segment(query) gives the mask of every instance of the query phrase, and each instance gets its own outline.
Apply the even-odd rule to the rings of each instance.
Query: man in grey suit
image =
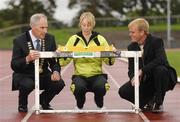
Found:
[[[30,25],[31,29],[30,30],[23,33],[14,39],[13,44],[13,50],[12,54],[11,67],[14,72],[13,73],[12,90],[19,90],[19,94],[18,109],[19,112],[27,112],[28,110],[28,96],[33,90],[35,85],[34,72],[34,60],[38,59],[40,55],[38,51],[55,51],[56,49],[56,45],[55,41],[54,36],[51,35],[47,33],[48,27],[47,17],[43,14],[39,13],[32,15],[30,19]],[[48,59],[40,59],[39,69],[40,77],[40,87],[43,91],[40,95],[40,103],[42,107],[42,109],[48,110],[52,110],[52,109],[49,103],[54,97],[56,95],[62,90],[65,85],[64,82],[61,78],[61,77],[60,73],[61,69],[59,64],[55,58],[50,58]]]
[[[140,108],[145,111],[158,112],[162,112],[163,110],[163,103],[166,92],[167,91],[174,88],[174,86],[177,80],[177,76],[175,71],[169,64],[166,55],[164,47],[163,40],[154,36],[152,36],[149,32],[149,24],[146,20],[142,18],[138,18],[129,23],[128,27],[129,29],[129,34],[131,38],[132,43],[128,46],[128,50],[139,51],[140,49],[143,53],[143,55],[141,59],[140,57],[139,74],[139,78],[140,83],[139,90],[139,96]],[[128,74],[130,78],[130,81],[121,86],[119,90],[119,95],[123,98],[133,103],[134,103],[134,63],[133,59],[129,59],[129,69]]]

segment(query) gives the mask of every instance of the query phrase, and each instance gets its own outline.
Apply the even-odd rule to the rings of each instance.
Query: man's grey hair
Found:
[[[47,16],[41,13],[35,13],[37,14],[33,14],[30,19],[30,26],[37,25],[39,21],[41,18],[45,18],[47,21]]]

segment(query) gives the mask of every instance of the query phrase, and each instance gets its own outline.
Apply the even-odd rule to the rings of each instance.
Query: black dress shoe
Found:
[[[153,113],[158,113],[163,112],[163,105],[161,104],[154,103],[152,110]]]
[[[48,104],[43,101],[40,102],[40,103],[43,110],[53,110],[53,109],[50,104]]]
[[[142,109],[143,112],[151,112],[152,110],[153,105],[152,107],[152,105],[148,103],[148,104],[145,105]]]
[[[151,99],[142,109],[143,112],[151,112],[153,108],[154,102],[155,104],[154,99]]]
[[[46,105],[41,105],[43,110],[54,110],[51,106],[50,104]]]
[[[27,112],[28,110],[27,106],[21,105],[19,105],[18,110],[20,112]]]

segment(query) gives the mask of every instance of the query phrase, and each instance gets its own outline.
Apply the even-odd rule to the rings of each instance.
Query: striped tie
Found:
[[[41,49],[40,40],[38,38],[36,41],[36,48],[34,49],[41,51]]]

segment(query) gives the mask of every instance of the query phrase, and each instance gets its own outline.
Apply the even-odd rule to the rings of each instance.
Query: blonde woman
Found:
[[[107,81],[107,74],[103,74],[102,68],[103,62],[107,64],[108,65],[113,65],[115,60],[111,58],[73,58],[75,59],[66,58],[68,59],[60,60],[60,64],[62,65],[66,65],[71,61],[73,61],[74,67],[74,74],[72,77],[71,91],[72,91],[74,95],[76,100],[76,104],[78,109],[83,109],[86,98],[85,96],[87,92],[93,92],[94,94],[94,99],[96,104],[98,108],[103,108],[104,102],[103,104],[103,100],[107,90],[109,89],[109,85]],[[108,43],[104,37],[97,32],[93,31],[93,29],[95,26],[95,19],[94,15],[90,12],[85,12],[81,14],[79,21],[79,26],[81,30],[81,31],[70,37],[66,45],[66,47],[77,46],[81,46],[85,48],[87,47],[108,46]]]

